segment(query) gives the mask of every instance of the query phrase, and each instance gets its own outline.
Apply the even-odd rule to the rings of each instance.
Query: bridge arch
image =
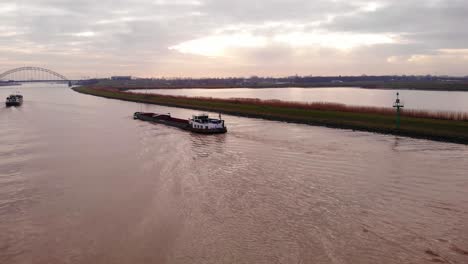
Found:
[[[17,81],[34,81],[34,78],[37,78],[40,74],[52,76],[56,78],[60,81],[68,81],[70,80],[63,75],[51,70],[39,67],[20,67],[18,68],[12,69],[4,72],[0,74],[0,80],[6,81],[8,80],[4,78],[11,76],[12,77],[16,75],[14,74],[21,73],[27,73],[23,76],[29,76],[26,74],[30,73],[29,78],[26,78],[22,80],[19,79],[15,80],[14,78],[10,80]],[[52,81],[56,81],[58,80],[54,80]],[[40,80],[43,81],[45,80]]]

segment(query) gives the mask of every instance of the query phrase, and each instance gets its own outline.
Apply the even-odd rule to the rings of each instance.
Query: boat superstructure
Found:
[[[226,133],[227,129],[223,120],[219,116],[219,119],[211,118],[205,114],[195,115],[190,118],[186,120],[172,117],[170,114],[158,114],[154,113],[134,112],[134,119],[139,119],[144,121],[148,121],[163,124],[179,128],[197,133],[210,134]]]
[[[8,96],[5,103],[7,107],[10,106],[20,106],[23,102],[23,96],[19,94],[13,94],[9,96]]]
[[[205,114],[200,114],[202,115],[195,115],[190,119],[188,121],[190,128],[194,131],[203,133],[205,131],[221,131],[226,130],[226,128],[224,124],[224,120],[221,119],[221,116],[219,116],[219,119],[209,118],[209,116]]]

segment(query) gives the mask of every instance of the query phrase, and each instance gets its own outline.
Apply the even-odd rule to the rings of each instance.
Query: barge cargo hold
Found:
[[[172,117],[170,114],[162,114],[139,112],[134,112],[134,119],[137,119],[166,125],[175,127],[197,133],[208,134],[215,134],[226,133],[227,129],[221,117],[218,119],[210,118],[205,114],[193,116],[192,118],[186,120]]]

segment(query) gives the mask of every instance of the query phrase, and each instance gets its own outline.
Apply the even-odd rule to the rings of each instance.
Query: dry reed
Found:
[[[302,102],[273,100],[262,100],[255,98],[231,98],[227,99],[208,97],[192,97],[176,95],[148,94],[138,93],[127,91],[120,92],[135,95],[155,96],[164,97],[170,99],[175,99],[196,100],[201,101],[222,103],[239,104],[247,104],[268,107],[277,107],[314,110],[327,111],[349,112],[369,114],[390,115],[395,115],[395,109],[390,107],[379,107],[365,106],[347,105],[338,103],[320,102]],[[468,121],[468,112],[442,111],[419,110],[413,109],[403,109],[401,115],[405,117],[422,118],[437,119],[441,120]],[[111,88],[100,88],[98,89],[116,92],[116,90]]]

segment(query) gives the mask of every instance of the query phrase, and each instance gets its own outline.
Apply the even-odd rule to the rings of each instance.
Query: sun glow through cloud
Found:
[[[192,54],[213,57],[229,56],[229,48],[264,47],[270,45],[280,44],[294,47],[327,48],[331,48],[343,51],[348,51],[354,48],[362,46],[368,46],[380,44],[387,44],[396,43],[398,40],[397,36],[382,34],[358,34],[331,32],[326,32],[317,31],[309,33],[297,32],[275,34],[271,36],[255,36],[250,33],[220,34],[187,41],[173,46],[169,47],[170,50],[175,50],[187,54]]]
[[[235,34],[231,35],[223,35],[211,36],[188,41],[174,46],[169,47],[170,50],[176,50],[182,53],[201,55],[209,57],[216,57],[227,56],[226,51],[230,48],[234,47],[238,48],[247,47],[259,47],[266,46],[267,42],[266,38],[253,36],[249,34]]]
[[[78,37],[93,37],[97,34],[95,32],[89,31],[86,31],[82,32],[74,33],[71,35]]]
[[[383,7],[384,5],[384,4],[377,2],[370,2],[366,3],[360,7],[360,11],[367,12],[374,12]]]
[[[8,3],[9,4],[0,4],[0,14],[7,14],[11,12],[13,12],[17,10],[17,6],[16,4],[12,4]]]

